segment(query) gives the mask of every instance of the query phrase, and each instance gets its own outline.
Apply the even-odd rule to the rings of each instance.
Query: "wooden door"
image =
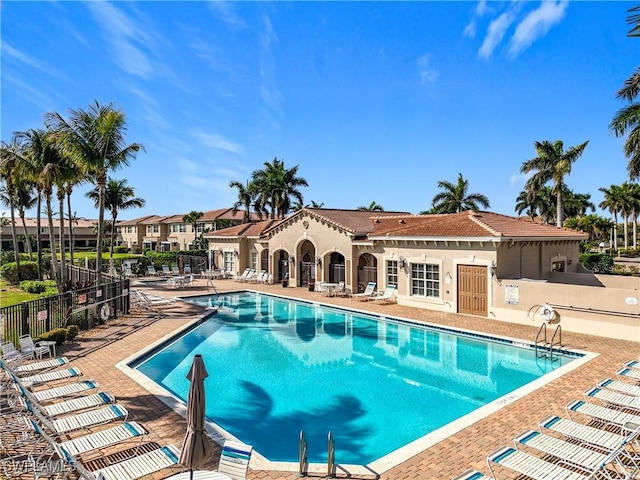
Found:
[[[489,268],[485,266],[459,265],[458,270],[457,282],[458,286],[458,313],[482,316],[487,316],[488,311],[487,273]]]

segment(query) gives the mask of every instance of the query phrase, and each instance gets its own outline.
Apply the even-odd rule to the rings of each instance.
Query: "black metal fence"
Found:
[[[90,329],[99,324],[129,313],[129,280],[102,274],[102,283],[98,283],[95,272],[75,267],[67,267],[68,279],[75,284],[89,285],[59,294],[0,308],[1,333],[4,340],[11,341],[17,346],[21,335],[28,334],[35,338],[47,331],[72,325],[76,325],[82,330]]]

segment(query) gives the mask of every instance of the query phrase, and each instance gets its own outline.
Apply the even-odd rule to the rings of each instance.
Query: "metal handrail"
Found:
[[[333,439],[332,431],[329,431],[328,436],[328,467],[327,478],[333,478],[335,473],[335,443]]]
[[[304,432],[302,429],[300,433],[299,446],[299,471],[298,476],[303,477],[307,475],[308,465],[307,457],[308,455],[308,447]]]
[[[540,342],[540,338],[541,334],[544,334],[543,344],[546,345],[547,343],[547,332],[546,323],[543,323],[540,328],[536,336],[535,343],[535,349],[536,359],[538,356],[538,347]]]
[[[560,345],[558,346],[562,347],[562,345],[561,326],[562,325],[558,324],[549,344],[550,348],[554,348],[554,345]],[[559,334],[559,338],[558,342],[554,342],[554,338],[555,339],[557,334]]]

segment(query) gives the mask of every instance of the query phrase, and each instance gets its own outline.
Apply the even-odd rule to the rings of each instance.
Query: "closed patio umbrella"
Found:
[[[208,436],[204,430],[205,408],[205,402],[204,379],[209,377],[201,355],[197,354],[194,358],[191,368],[186,378],[190,380],[190,384],[187,405],[187,430],[181,451],[179,462],[191,471],[191,477],[193,477],[193,470],[202,468],[208,459],[213,453],[214,445],[212,439]]]

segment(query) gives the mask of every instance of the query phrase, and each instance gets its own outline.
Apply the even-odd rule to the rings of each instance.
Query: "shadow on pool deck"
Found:
[[[449,479],[471,467],[488,473],[485,461],[486,455],[496,448],[512,442],[514,436],[527,428],[536,428],[539,420],[549,414],[565,415],[564,406],[571,400],[582,398],[583,391],[603,378],[613,376],[622,363],[638,356],[640,343],[563,332],[564,346],[599,353],[597,358],[457,433],[381,475],[382,479]],[[166,310],[164,318],[151,318],[143,311],[82,334],[72,343],[59,348],[59,354],[64,354],[84,372],[84,377],[98,380],[101,390],[112,392],[131,413],[130,418],[143,424],[150,432],[146,441],[161,444],[171,443],[180,448],[186,427],[184,419],[115,367],[117,363],[139,351],[204,312],[204,308],[184,302],[176,302],[176,306]],[[280,285],[243,284],[228,280],[219,280],[214,283],[218,291],[253,290],[412,319],[457,328],[468,329],[531,341],[535,338],[539,325],[524,326],[476,317],[437,312],[396,305],[379,305],[337,297],[324,297],[305,288],[284,288]],[[213,292],[205,280],[196,280],[195,286],[177,289],[167,288],[164,284],[133,282],[134,288],[169,297],[199,295]],[[295,473],[250,470],[249,479],[298,479]],[[176,468],[146,478],[150,480],[162,479],[180,470]],[[209,468],[216,468],[218,452],[209,463]],[[501,471],[500,479],[518,478]],[[322,477],[316,474],[309,477]]]

